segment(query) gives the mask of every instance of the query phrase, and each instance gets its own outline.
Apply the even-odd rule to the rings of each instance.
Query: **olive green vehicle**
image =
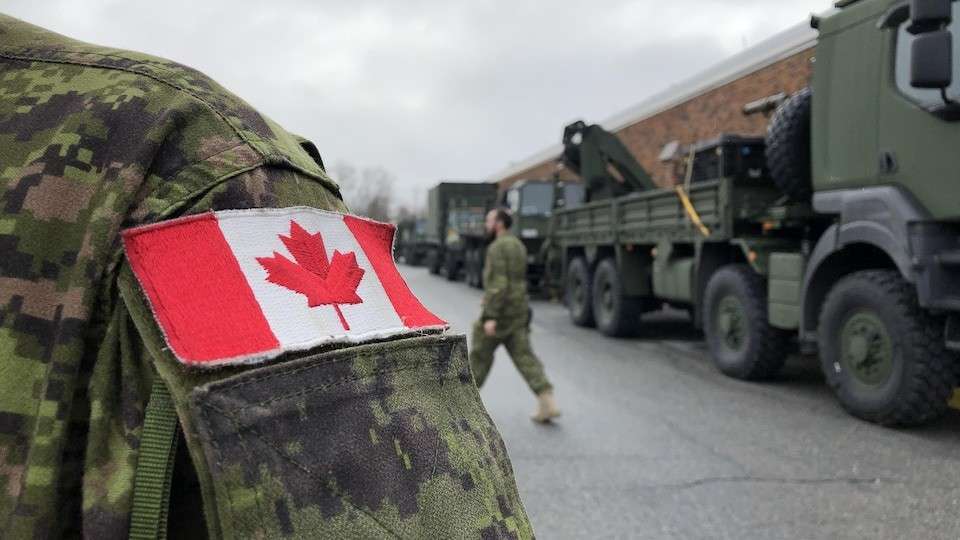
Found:
[[[394,251],[395,259],[411,266],[419,266],[424,262],[427,252],[426,232],[427,222],[426,218],[418,218],[412,217],[400,220],[396,225],[397,229]]]
[[[960,58],[955,42],[960,8],[950,0],[847,0],[812,22],[819,32],[812,86],[782,102],[770,120],[766,141],[729,136],[689,148],[685,181],[677,189],[657,189],[633,158],[619,154],[615,138],[583,123],[565,135],[564,161],[583,175],[589,196],[586,205],[557,211],[549,252],[574,322],[616,337],[641,329],[640,315],[667,304],[691,310],[695,324],[702,326],[713,360],[723,373],[740,379],[764,379],[776,375],[792,348],[818,357],[827,381],[844,407],[859,418],[886,425],[915,425],[932,421],[946,411],[960,372],[960,190],[956,185],[960,162],[960,84],[954,82]]]
[[[544,245],[551,232],[553,208],[563,207],[566,199],[579,202],[583,198],[581,184],[565,184],[550,180],[524,180],[514,184],[502,193],[498,193],[498,184],[489,182],[442,182],[430,190],[428,197],[428,215],[424,225],[422,240],[416,244],[416,253],[411,256],[414,261],[423,261],[433,274],[442,274],[453,281],[464,277],[468,285],[481,289],[487,239],[484,225],[485,213],[498,206],[510,208],[514,216],[513,232],[524,244],[528,251],[528,280],[535,291],[544,278]],[[398,257],[404,257],[412,243],[404,240],[404,231],[412,224],[400,224],[396,252]]]
[[[485,213],[496,205],[498,197],[496,184],[487,182],[442,182],[428,191],[428,211],[425,234],[425,263],[432,274],[443,274],[450,280],[458,280],[468,263],[468,257],[483,250],[486,242],[486,234],[484,228]]]
[[[530,179],[516,182],[500,195],[499,205],[510,210],[513,217],[512,233],[519,238],[526,248],[528,253],[527,277],[531,291],[540,291],[545,273],[545,246],[552,229],[553,209],[578,204],[583,201],[583,187],[581,183],[566,183],[553,180],[540,180]],[[485,256],[485,246],[477,246],[466,254],[466,281],[471,287],[482,288],[482,278]]]

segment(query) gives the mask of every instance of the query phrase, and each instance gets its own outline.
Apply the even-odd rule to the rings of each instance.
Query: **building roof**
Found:
[[[761,42],[686,80],[677,83],[600,123],[608,131],[615,132],[683,103],[810,48],[816,44],[817,32],[811,28],[808,22],[803,22]],[[559,156],[562,150],[562,144],[555,144],[492,175],[495,181],[503,180]]]

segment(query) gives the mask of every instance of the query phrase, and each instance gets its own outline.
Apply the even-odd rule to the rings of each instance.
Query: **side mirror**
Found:
[[[907,31],[914,35],[927,33],[941,29],[952,22],[952,0],[910,0],[910,16],[911,24]]]
[[[911,84],[914,88],[927,89],[946,89],[952,84],[953,56],[952,34],[947,30],[938,30],[918,35],[913,41],[911,55]]]

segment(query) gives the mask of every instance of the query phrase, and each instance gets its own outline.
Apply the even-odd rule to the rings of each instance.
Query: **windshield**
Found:
[[[448,228],[461,232],[477,230],[482,230],[484,225],[485,209],[480,207],[464,208],[451,210],[448,217]]]
[[[523,186],[522,191],[521,205],[519,213],[522,216],[527,216],[548,215],[552,212],[553,204],[554,188],[552,183],[532,183]]]

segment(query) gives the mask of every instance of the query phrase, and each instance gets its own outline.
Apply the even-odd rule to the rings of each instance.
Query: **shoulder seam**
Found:
[[[56,64],[74,65],[129,73],[145,77],[172,88],[189,96],[201,103],[223,120],[238,137],[263,157],[268,157],[261,151],[228,119],[222,111],[198,94],[173,82],[149,73],[139,70],[123,67],[102,65],[95,62],[87,62],[57,58],[47,58],[34,56],[27,54],[18,54],[7,49],[0,49],[0,58],[15,60]],[[76,51],[77,53],[108,58],[116,58],[131,61],[138,61],[127,57],[82,51]],[[167,71],[170,69],[151,62],[141,62]],[[66,53],[73,52],[59,49],[56,52]]]

